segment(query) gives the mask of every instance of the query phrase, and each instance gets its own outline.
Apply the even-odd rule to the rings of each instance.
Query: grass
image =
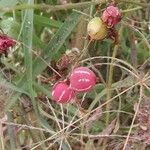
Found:
[[[150,12],[148,0],[138,1],[130,1],[118,0],[118,6],[122,13],[122,20],[115,29],[119,34],[119,42],[114,46],[113,40],[106,38],[100,41],[92,41],[88,39],[86,28],[88,21],[95,16],[101,16],[102,12],[110,3],[103,0],[99,5],[100,9],[96,10],[98,2],[88,1],[75,3],[75,1],[71,1],[63,5],[54,0],[36,0],[2,0],[0,3],[0,16],[1,14],[0,26],[2,30],[16,41],[16,45],[9,50],[8,56],[0,55],[0,137],[0,149],[3,150],[35,149],[44,150],[74,150],[79,149],[83,150],[100,149],[107,150],[111,149],[123,150],[133,147],[133,149],[149,149],[150,144],[148,140],[150,132],[149,126],[150,90],[150,42],[149,16]],[[51,91],[53,85],[59,80],[63,80],[69,76],[71,70],[78,65],[90,67],[96,73],[97,79],[96,85],[90,92],[77,94],[74,102],[66,104],[58,104],[52,100]],[[72,63],[67,65],[65,69],[59,70],[57,66],[59,61],[64,58],[65,54],[68,49],[72,52],[68,55],[69,59],[73,59]],[[73,48],[79,49],[79,54],[73,53]]]

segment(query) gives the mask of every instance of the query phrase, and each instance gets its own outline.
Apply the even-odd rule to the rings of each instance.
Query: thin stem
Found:
[[[50,100],[46,97],[48,105],[49,105],[49,107],[51,110],[54,116],[56,122],[59,128],[60,131],[61,129],[61,127],[55,112],[54,109],[49,101]]]
[[[72,68],[74,69],[76,66],[77,64],[78,66],[78,64],[85,55],[87,54],[89,45],[91,44],[92,40],[88,41],[85,43],[85,46],[83,50],[82,50],[80,55],[79,58],[78,57],[75,63]]]
[[[114,60],[115,59],[111,59],[111,63],[108,71],[108,75],[107,86],[107,94],[106,98],[108,101],[111,97],[112,93],[111,88],[112,88],[113,76],[114,64],[113,66]],[[114,44],[113,54],[112,52],[112,58],[116,58],[117,52],[118,52],[119,44],[118,46],[119,42],[119,34],[116,34],[116,42],[112,44]],[[106,128],[109,124],[110,116],[110,113],[108,112],[106,115]],[[111,103],[108,103],[106,106],[106,111],[108,111],[110,110]],[[104,140],[103,147],[103,149],[105,149],[107,144],[107,140]],[[122,30],[121,31],[122,27],[119,32],[123,31]]]
[[[126,135],[112,134],[113,135],[107,134],[100,134],[96,135],[90,134],[91,135],[87,134],[82,134],[74,133],[71,135],[76,136],[81,136],[81,135],[85,137],[87,137],[93,139],[97,139],[105,137],[108,138],[112,138],[116,137],[123,138],[127,138],[127,136]],[[137,137],[130,137],[130,139],[134,139],[139,140],[141,139]]]
[[[113,77],[113,73],[114,67],[113,62],[114,64],[114,59],[112,59],[111,62],[109,70],[108,78],[107,87],[108,92],[107,93],[107,100],[111,98],[111,89]],[[115,58],[117,54],[118,48],[118,44],[114,46],[113,55],[112,53],[112,58]],[[106,123],[108,126],[109,122],[109,112],[106,117]],[[107,111],[110,110],[110,103],[108,103],[108,106],[107,104],[106,109]]]
[[[146,3],[141,3],[136,1],[130,0],[118,0],[118,2],[120,2],[129,3],[134,5],[138,5],[142,7],[150,7],[150,4]]]
[[[128,134],[126,139],[125,142],[123,149],[124,150],[125,150],[129,140],[132,129],[137,115],[139,110],[140,105],[142,100],[143,94],[143,87],[141,84],[140,89],[140,94],[139,101],[137,105],[135,113],[133,118],[132,121]]]
[[[112,87],[113,73],[114,67],[113,62],[114,64],[114,59],[112,59],[111,62],[108,75],[107,90],[107,94],[106,98],[108,101],[111,97],[112,93],[111,88]],[[114,46],[113,55],[112,53],[112,58],[115,58],[117,54],[118,48],[118,44]],[[109,124],[110,116],[110,112],[108,112],[106,115],[106,128]],[[106,111],[109,111],[110,110],[111,103],[108,103],[106,106]],[[103,146],[103,150],[107,149],[106,148],[107,143],[107,139],[105,140],[104,141]]]
[[[122,29],[124,28],[121,27],[118,34],[116,34],[116,42],[114,43],[114,47],[113,51],[112,56],[113,59],[111,59],[111,63],[108,71],[108,75],[107,86],[107,91],[108,89],[106,98],[108,101],[111,97],[111,93],[112,95],[111,90],[113,79],[113,75],[114,65],[113,64],[115,61],[114,57],[115,59],[118,51],[119,45],[119,41],[121,36],[120,36],[122,32]],[[109,112],[106,116],[106,126],[109,124],[110,114]],[[109,111],[110,109],[110,104],[109,102],[106,106],[106,111]]]
[[[16,149],[16,143],[15,132],[15,128],[11,126],[8,126],[8,134],[10,138],[10,149],[12,150]],[[9,110],[7,113],[8,121],[13,122],[13,116],[11,112]]]
[[[121,11],[121,13],[126,13],[138,10],[142,9],[143,8],[139,6],[137,7],[124,10]]]
[[[16,10],[34,9],[46,10],[47,12],[51,12],[63,10],[75,9],[80,8],[78,9],[82,8],[86,8],[87,6],[101,4],[106,3],[106,1],[102,1],[98,2],[99,1],[95,1],[91,2],[87,2],[73,3],[69,3],[62,5],[55,5],[39,4],[23,4],[12,7],[0,7],[0,12],[12,12]],[[150,7],[150,4],[137,2],[136,1],[126,0],[119,0],[116,2],[122,2],[131,4],[136,5],[143,7]]]
[[[99,4],[99,2],[83,2],[79,3],[70,3],[62,5],[55,5],[39,4],[23,4],[12,7],[0,7],[0,11],[3,12],[11,12],[15,10],[20,10],[31,9],[35,9],[46,10],[48,12],[52,12],[56,11],[65,10],[76,8],[84,8],[93,4],[94,5]]]

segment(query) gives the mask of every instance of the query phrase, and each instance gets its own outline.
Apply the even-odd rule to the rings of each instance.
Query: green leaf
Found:
[[[34,90],[33,91],[33,86],[32,69],[32,45],[33,29],[33,17],[34,11],[32,10],[26,10],[23,17],[24,17],[23,20],[23,42],[25,46],[23,46],[25,57],[26,76],[27,81],[26,79],[27,90],[29,91],[31,100],[32,102],[35,113],[40,124],[45,127],[50,129],[51,128],[47,122],[41,115],[39,111],[37,102],[35,98],[36,94]],[[28,0],[28,4],[33,4],[34,2],[34,0]]]
[[[38,15],[34,15],[34,24],[39,26],[50,27],[60,28],[62,24],[62,22],[54,20],[55,19],[51,19],[43,16]]]
[[[15,21],[13,17],[8,17],[10,18],[2,19],[0,22],[0,27],[4,32],[5,33],[6,33],[10,36],[14,38],[17,38],[19,32],[18,31],[19,27],[20,29],[20,24]]]
[[[78,12],[73,12],[67,19],[62,26],[57,32],[51,40],[46,48],[43,53],[42,56],[45,60],[49,63],[55,54],[58,53],[58,52],[64,43],[67,38],[70,34],[79,21],[80,19],[81,14],[77,13]],[[47,65],[39,58],[37,58],[34,62],[33,66],[34,70],[33,71],[33,75],[36,76],[42,72],[46,67]]]
[[[44,94],[49,98],[51,98],[51,95],[50,90],[49,90],[45,87],[35,82],[33,83],[35,87],[35,88]]]
[[[78,12],[73,12],[69,17],[64,23],[63,25],[58,31],[48,45],[44,50],[43,55],[48,56],[46,57],[47,62],[50,61],[54,54],[56,54],[64,43],[66,39],[70,34],[79,21],[79,19],[81,15],[82,14],[76,13]],[[46,68],[46,64],[39,58],[38,58],[34,61],[33,68],[33,73],[34,77],[39,74]],[[17,86],[20,87],[25,88],[27,84],[26,80],[26,76],[25,75],[17,82]],[[10,104],[9,107],[6,108],[9,109],[13,106]],[[17,100],[17,96],[18,97],[20,96],[18,95],[13,99]]]
[[[20,93],[14,93],[10,96],[12,97],[8,99],[6,103],[5,110],[6,112],[10,110],[11,107],[15,104],[18,99],[18,98],[20,95]]]
[[[40,40],[40,39],[34,32],[33,34],[33,45],[35,48],[39,48],[42,49],[46,48],[46,44]]]
[[[4,87],[11,90],[12,91],[26,94],[27,96],[28,94],[28,93],[22,89],[20,88],[19,88],[10,82],[9,82],[0,75],[0,86]]]
[[[17,0],[0,0],[0,7],[12,7],[16,5],[17,4]],[[4,13],[5,12],[0,12],[0,18]]]

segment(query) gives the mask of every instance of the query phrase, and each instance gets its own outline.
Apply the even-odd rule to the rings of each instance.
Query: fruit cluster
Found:
[[[75,92],[87,92],[91,90],[94,86],[96,83],[96,76],[93,71],[86,67],[78,67],[73,70],[69,77],[69,81],[70,83],[68,85],[66,81],[61,81],[55,84],[52,89],[52,99],[59,103],[66,103],[71,101],[75,96]]]
[[[96,82],[96,77],[93,71],[86,67],[77,67],[79,68],[74,69],[71,74],[69,78],[69,83],[68,85],[66,81],[63,81],[56,83],[52,89],[52,99],[60,103],[66,103],[71,101],[75,96],[75,92],[87,92],[91,90],[94,86]],[[118,8],[114,6],[109,6],[104,11],[101,17],[96,17],[94,18],[89,22],[87,27],[87,31],[89,35],[92,40],[101,40],[105,38],[108,34],[108,31],[114,29],[115,26],[117,25],[121,18],[121,14]]]
[[[105,38],[108,34],[109,30],[113,28],[113,30],[115,26],[120,22],[121,18],[121,14],[118,8],[118,7],[111,5],[112,6],[108,6],[104,11],[101,17],[95,17],[88,23],[87,30],[88,34],[92,40],[101,40]]]

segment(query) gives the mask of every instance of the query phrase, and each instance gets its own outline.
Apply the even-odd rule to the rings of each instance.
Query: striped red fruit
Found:
[[[52,91],[52,99],[57,102],[60,103],[67,103],[71,101],[74,97],[74,95],[75,95],[73,90],[71,89],[70,88],[68,84],[66,82],[62,81],[57,83],[53,86]]]
[[[78,92],[87,92],[89,91],[95,86],[96,82],[96,76],[94,72],[88,68],[86,67],[77,67],[79,68],[75,68],[71,74],[70,77],[70,87],[74,90]]]

